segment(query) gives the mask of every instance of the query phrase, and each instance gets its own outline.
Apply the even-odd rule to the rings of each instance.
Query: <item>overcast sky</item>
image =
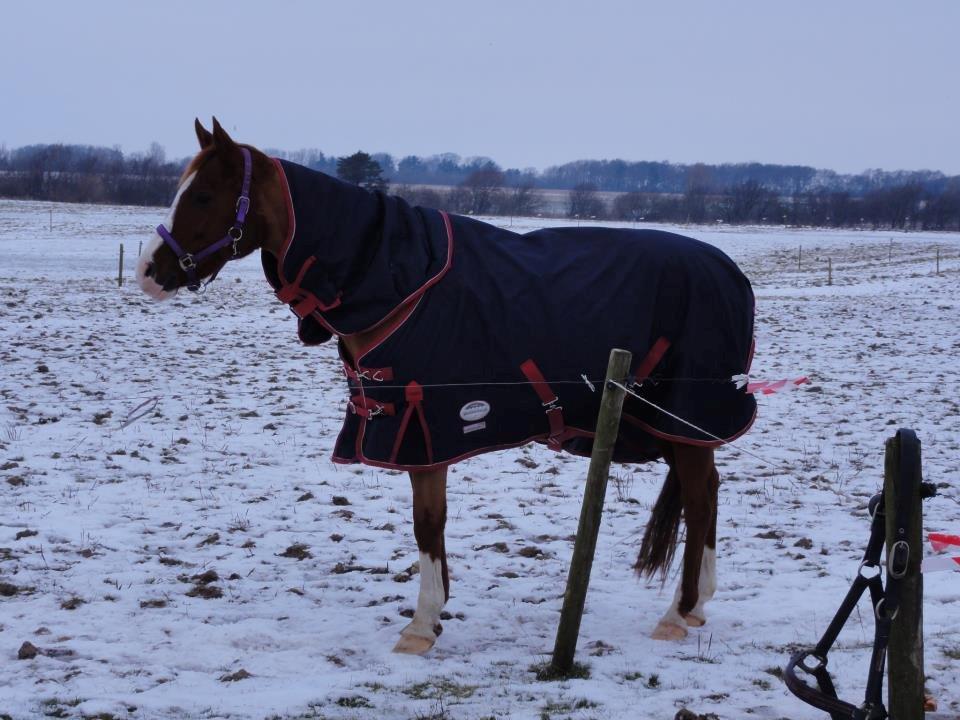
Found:
[[[334,156],[361,150],[424,155],[446,152],[490,156],[505,166],[539,168],[581,158],[721,162],[795,163],[856,173],[867,168],[932,169],[960,175],[960,1],[802,0],[523,1],[261,2],[192,1],[33,1],[0,4],[0,142],[10,148],[32,143],[73,142],[143,150],[156,140],[174,157],[195,152],[192,118],[216,115],[237,139],[257,146],[291,149],[314,146]]]

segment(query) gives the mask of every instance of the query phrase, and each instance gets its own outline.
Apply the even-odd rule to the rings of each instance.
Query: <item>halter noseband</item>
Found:
[[[238,259],[239,253],[238,244],[242,237],[245,220],[250,207],[249,191],[251,182],[252,168],[251,154],[248,148],[240,147],[244,163],[243,181],[241,191],[236,203],[236,218],[224,237],[195,254],[185,252],[162,223],[155,230],[176,255],[180,266],[187,275],[189,283],[186,287],[195,292],[206,286],[197,276],[196,269],[199,263],[209,256],[232,244],[232,255],[228,260]],[[218,273],[218,269],[206,284],[213,281]]]

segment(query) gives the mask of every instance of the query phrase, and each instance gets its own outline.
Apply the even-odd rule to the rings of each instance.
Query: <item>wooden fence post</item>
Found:
[[[884,496],[885,500],[887,554],[887,569],[889,573],[891,548],[894,542],[905,541],[909,544],[909,556],[906,572],[901,582],[901,596],[899,609],[891,624],[888,652],[888,716],[897,720],[924,720],[924,672],[922,606],[923,584],[921,569],[923,549],[921,481],[922,477],[920,442],[913,430],[901,429],[896,436],[888,439],[886,443]],[[897,510],[904,502],[910,505],[909,538],[894,537],[896,530],[895,521]],[[909,477],[908,493],[901,497],[897,492],[902,477]]]
[[[609,381],[624,382],[629,372],[632,353],[619,349],[613,349],[610,354],[587,479],[579,523],[551,665],[555,673],[568,674],[572,668],[601,519],[604,499],[614,447],[617,438],[625,392]]]
[[[118,272],[118,286],[122,287],[123,283],[123,269],[124,251],[124,247],[123,243],[120,243],[119,257]]]

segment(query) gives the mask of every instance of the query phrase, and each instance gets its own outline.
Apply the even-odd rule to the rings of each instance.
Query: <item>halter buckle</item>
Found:
[[[197,266],[193,254],[187,253],[180,257],[178,261],[180,266],[184,271],[188,272],[195,269]]]
[[[250,204],[250,198],[244,195],[240,195],[237,200],[235,209],[238,216],[245,216],[249,210]]]

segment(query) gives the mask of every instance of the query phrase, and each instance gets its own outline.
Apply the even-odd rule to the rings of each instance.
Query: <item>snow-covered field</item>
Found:
[[[0,202],[0,702],[0,718],[672,718],[680,707],[725,718],[824,718],[789,695],[778,675],[793,648],[816,641],[853,578],[868,531],[865,503],[881,484],[884,440],[900,426],[915,427],[923,443],[925,474],[943,493],[925,506],[927,530],[960,531],[960,292],[960,235],[705,228],[680,230],[724,248],[749,274],[758,295],[756,378],[811,375],[814,384],[799,392],[761,398],[760,420],[739,445],[771,463],[731,447],[717,452],[722,476],[719,539],[719,592],[708,608],[709,623],[676,645],[648,638],[673,589],[637,581],[630,568],[664,472],[662,464],[614,468],[577,657],[589,665],[589,679],[541,683],[532,670],[552,649],[587,462],[534,447],[475,458],[451,469],[448,533],[453,590],[443,636],[427,657],[394,656],[389,650],[416,601],[417,582],[408,479],[379,469],[334,467],[329,458],[346,399],[334,347],[301,348],[290,312],[272,297],[255,258],[230,266],[203,297],[185,293],[167,304],[153,304],[130,278],[138,243],[165,214],[162,210]],[[960,573],[926,576],[926,659],[930,690],[949,717],[960,711]],[[873,622],[864,602],[830,659],[843,697],[861,699]],[[161,398],[154,411],[124,429],[126,415],[151,395]],[[126,243],[128,285],[116,287],[118,243]],[[17,659],[27,641],[39,651],[34,659]],[[833,286],[827,286],[827,258],[833,258]],[[515,230],[537,227],[532,220],[514,222]],[[941,249],[942,274],[935,274],[936,247]]]

